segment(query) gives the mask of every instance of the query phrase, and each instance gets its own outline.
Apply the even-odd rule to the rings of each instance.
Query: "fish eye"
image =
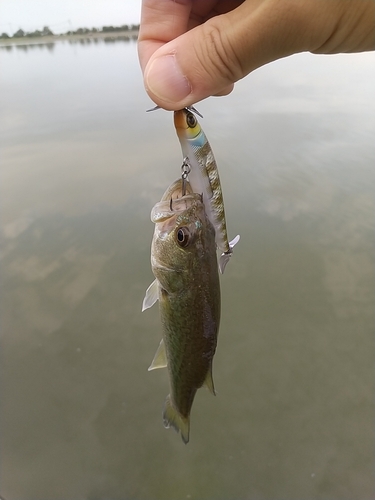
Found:
[[[178,229],[177,234],[177,242],[181,247],[185,247],[189,244],[190,238],[190,233],[187,227],[182,227]]]
[[[193,128],[197,125],[197,120],[194,114],[188,112],[186,118],[186,122],[188,126],[188,127]]]

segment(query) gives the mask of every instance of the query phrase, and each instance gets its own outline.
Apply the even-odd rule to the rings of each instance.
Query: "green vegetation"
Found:
[[[119,27],[107,26],[103,26],[102,31],[103,32],[113,32],[132,31],[138,31],[139,29],[139,25],[123,25]]]
[[[123,25],[118,27],[110,26],[105,26],[101,29],[95,28],[79,28],[76,30],[72,30],[65,33],[60,36],[69,35],[89,35],[101,33],[114,33],[130,31],[139,31],[139,25],[131,24],[133,25]],[[41,30],[36,30],[32,32],[26,32],[20,28],[20,29],[11,36],[4,32],[0,35],[0,39],[21,38],[31,38],[49,36],[54,36],[54,34],[48,26],[46,26]]]

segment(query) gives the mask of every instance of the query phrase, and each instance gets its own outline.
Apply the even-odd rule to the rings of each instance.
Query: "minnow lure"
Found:
[[[199,114],[195,108],[190,107],[174,112],[174,122],[176,130],[181,146],[184,158],[183,163],[183,168],[187,168],[189,181],[194,193],[199,193],[203,195],[203,200],[207,215],[215,229],[215,239],[217,247],[223,252],[219,259],[219,269],[222,274],[226,265],[233,252],[233,248],[240,238],[239,234],[229,243],[228,239],[223,198],[219,175],[215,159],[210,145],[194,113]]]

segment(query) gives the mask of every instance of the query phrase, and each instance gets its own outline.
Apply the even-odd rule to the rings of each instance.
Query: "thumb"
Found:
[[[180,109],[199,101],[211,95],[224,95],[232,91],[234,82],[243,76],[238,69],[238,63],[237,58],[229,55],[230,42],[225,46],[224,39],[227,35],[225,29],[229,30],[225,19],[219,19],[215,17],[165,44],[155,51],[148,62],[144,72],[144,80],[146,89],[150,97],[158,105],[166,109]]]
[[[152,55],[144,71],[145,86],[152,100],[159,106],[169,110],[178,109],[191,105],[211,95],[226,95],[233,89],[233,84],[256,68],[270,61],[295,52],[295,47],[288,43],[280,44],[280,34],[282,18],[274,7],[277,2],[265,2],[261,0],[244,1],[238,8],[223,15],[215,16],[204,23],[163,45]]]

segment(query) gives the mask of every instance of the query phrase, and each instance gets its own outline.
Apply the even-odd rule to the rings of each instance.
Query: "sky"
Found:
[[[107,25],[119,26],[125,24],[139,24],[140,18],[141,0],[0,0],[0,33],[6,32],[11,35],[20,28],[26,31],[32,31],[48,26],[53,32],[58,33],[64,32],[81,27],[101,27]]]

